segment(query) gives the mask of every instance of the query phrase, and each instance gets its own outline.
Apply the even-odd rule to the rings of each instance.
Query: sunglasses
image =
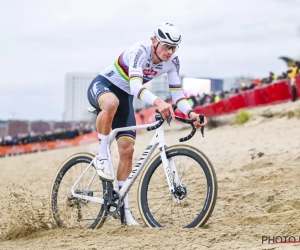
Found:
[[[163,50],[168,51],[171,49],[173,52],[177,50],[179,47],[178,45],[171,45],[163,43],[161,43]]]

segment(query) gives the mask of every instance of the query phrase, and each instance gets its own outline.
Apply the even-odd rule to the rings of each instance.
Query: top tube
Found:
[[[159,120],[157,121],[153,122],[155,123],[141,125],[131,126],[124,127],[113,129],[110,133],[110,137],[115,137],[118,132],[126,131],[131,130],[141,129],[145,129],[151,126],[155,126],[161,121]]]

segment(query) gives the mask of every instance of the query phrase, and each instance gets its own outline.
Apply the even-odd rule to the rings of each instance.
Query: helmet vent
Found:
[[[180,41],[181,37],[180,35],[179,37],[176,41],[176,39],[172,39],[170,35],[168,34],[170,33],[166,33],[167,36],[169,40],[170,40],[175,43]]]
[[[158,28],[158,33],[159,37],[164,38],[162,39],[166,39],[166,37],[163,32],[159,29]]]

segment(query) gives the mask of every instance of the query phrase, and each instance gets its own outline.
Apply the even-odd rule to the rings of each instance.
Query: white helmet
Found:
[[[154,32],[154,36],[159,42],[171,45],[175,45],[177,46],[180,44],[181,40],[181,36],[179,31],[177,27],[170,23],[162,23],[156,27]]]

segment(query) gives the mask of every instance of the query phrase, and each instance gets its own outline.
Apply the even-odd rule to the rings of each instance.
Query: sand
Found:
[[[217,118],[223,125],[213,129],[206,129],[204,139],[199,132],[187,143],[197,147],[206,154],[214,165],[218,179],[219,193],[215,209],[205,227],[189,229],[173,228],[152,229],[145,226],[138,211],[136,195],[137,183],[135,183],[130,192],[130,207],[136,219],[141,223],[143,227],[121,227],[117,220],[111,219],[99,230],[75,229],[60,229],[55,227],[49,216],[49,192],[52,179],[59,165],[69,156],[78,152],[97,153],[97,144],[4,158],[0,159],[1,176],[0,195],[0,220],[1,224],[0,249],[123,249],[300,249],[300,243],[286,244],[274,244],[262,243],[262,236],[272,237],[281,236],[300,236],[300,121],[300,102],[288,102],[283,104],[250,109],[251,120],[242,125],[233,125],[234,114]],[[178,144],[178,138],[187,135],[188,130],[177,123],[170,127],[166,127],[166,139],[168,144]],[[152,132],[146,132],[138,135],[134,155],[136,160],[153,134]],[[118,157],[115,143],[112,149],[115,161]]]

